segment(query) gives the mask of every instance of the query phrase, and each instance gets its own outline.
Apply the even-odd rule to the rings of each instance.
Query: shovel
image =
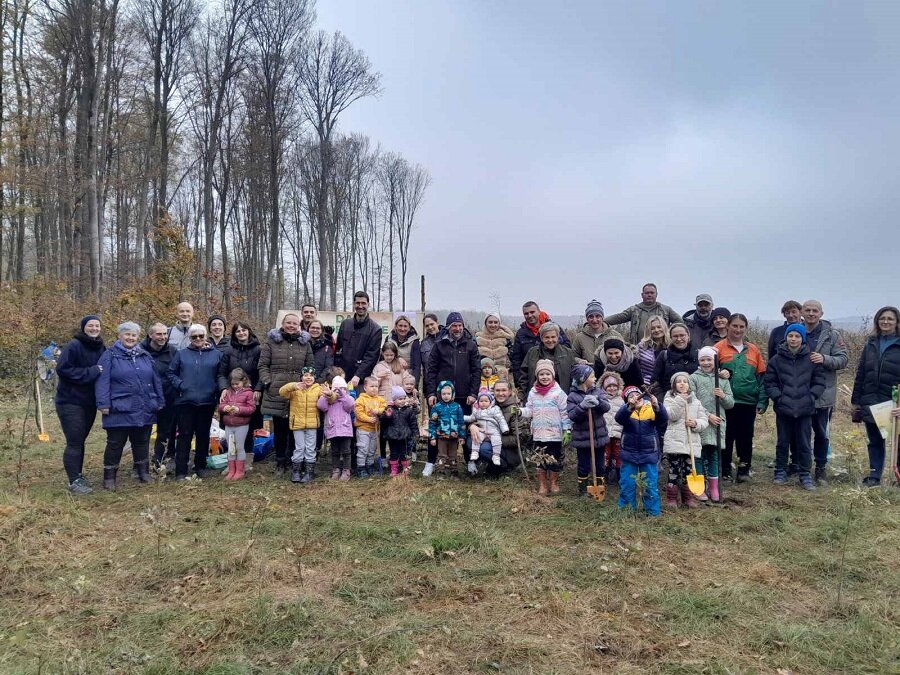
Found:
[[[720,424],[716,426],[716,446],[718,465],[718,473],[720,478],[722,474],[721,425],[721,420]],[[714,359],[714,384],[715,388],[720,388],[719,367],[719,359],[717,353]],[[722,416],[720,399],[716,395],[715,400],[716,411],[715,415],[721,419]],[[723,481],[719,479],[719,499],[720,503],[724,502],[723,485]]]
[[[688,446],[691,462],[691,473],[687,478],[688,487],[693,494],[699,496],[703,494],[705,490],[705,477],[701,474],[697,474],[696,470],[695,461],[691,439],[691,430],[685,422],[685,427],[687,435]]]
[[[590,439],[590,444],[591,462],[593,481],[593,485],[589,485],[587,488],[587,493],[599,502],[604,500],[606,492],[606,486],[602,483],[598,484],[595,451],[594,427],[592,409],[587,410],[589,429]]]
[[[42,401],[39,380],[37,377],[34,382],[36,401],[36,406],[39,430],[38,439],[43,442],[49,442],[51,437],[45,432],[43,420],[42,405]]]
[[[517,444],[517,448],[522,469],[530,486],[531,484],[530,476],[526,466],[526,459],[522,452],[520,437],[519,423],[515,416],[511,416],[511,420],[514,424],[515,435]],[[516,405],[519,406],[520,400],[517,393],[516,396]]]
[[[890,446],[891,452],[891,480],[896,483],[900,483],[900,466],[898,466],[898,451],[900,451],[900,443],[898,443],[898,417],[891,416],[891,442]],[[896,408],[898,405],[898,398],[900,398],[900,388],[895,385],[892,391],[892,399]]]

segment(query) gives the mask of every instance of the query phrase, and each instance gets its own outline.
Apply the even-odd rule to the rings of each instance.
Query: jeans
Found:
[[[168,405],[157,413],[157,429],[156,438],[154,444],[154,460],[158,463],[169,457],[174,457],[175,451],[177,426],[176,421],[177,412],[175,405]]]
[[[868,438],[868,450],[870,473],[870,477],[875,478],[880,480],[884,469],[886,450],[886,444],[877,425],[870,422],[865,422],[865,425]]]
[[[832,407],[818,408],[812,418],[812,429],[814,438],[812,450],[815,461],[816,467],[824,467],[827,465],[830,445],[830,423],[833,411]]]
[[[149,455],[149,441],[152,425],[137,427],[116,427],[107,429],[107,441],[103,460],[105,468],[118,468],[126,441],[130,440],[134,464],[147,463]]]
[[[186,476],[188,472],[188,466],[190,455],[191,441],[195,436],[194,472],[200,474],[206,469],[206,464],[209,448],[209,433],[215,405],[196,406],[192,405],[178,405],[177,412],[178,435],[176,445],[176,476]]]
[[[661,505],[658,484],[658,467],[656,463],[638,464],[623,461],[620,476],[620,493],[617,505],[621,508],[629,507],[638,510],[637,491],[637,473],[645,473],[645,485],[642,500],[644,509],[650,516],[659,516],[661,512]]]
[[[722,457],[722,469],[723,475],[730,475],[732,465],[732,452],[736,449],[740,469],[749,469],[751,465],[755,419],[757,415],[756,405],[750,404],[737,404],[731,409],[726,411],[726,442]]]
[[[810,474],[812,450],[810,441],[812,430],[812,416],[806,416],[794,418],[784,415],[776,414],[776,428],[777,432],[776,447],[776,471],[787,471],[788,465],[790,448],[794,447],[796,451],[796,459],[800,476],[804,476]]]
[[[63,455],[63,465],[70,483],[82,475],[85,451],[85,441],[90,432],[96,418],[97,410],[94,406],[83,406],[75,404],[64,404],[56,403],[56,412],[66,440],[66,444]]]
[[[718,448],[714,445],[703,445],[701,449],[701,464],[703,471],[707,478],[719,478],[719,463],[718,459],[719,455]]]

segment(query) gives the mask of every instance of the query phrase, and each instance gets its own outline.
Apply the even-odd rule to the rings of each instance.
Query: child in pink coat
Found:
[[[355,403],[353,399],[349,394],[347,384],[343,377],[337,376],[332,381],[330,386],[326,383],[322,385],[322,393],[317,402],[317,408],[325,414],[325,437],[330,441],[332,464],[332,479],[338,479],[342,481],[350,481],[351,471],[351,439],[353,435],[353,427],[352,414]]]
[[[218,408],[222,416],[222,423],[225,429],[225,436],[229,444],[227,480],[232,481],[245,478],[246,462],[245,442],[248,432],[251,418],[256,409],[256,404],[249,377],[243,369],[235,368],[229,375],[230,388],[223,392]]]

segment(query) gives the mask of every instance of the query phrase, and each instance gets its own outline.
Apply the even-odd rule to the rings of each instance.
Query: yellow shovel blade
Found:
[[[38,437],[40,441],[45,442],[49,442],[50,440],[50,436],[46,433],[39,433]]]
[[[705,487],[704,475],[700,474],[692,473],[687,476],[688,487],[693,494],[698,496],[704,493]]]

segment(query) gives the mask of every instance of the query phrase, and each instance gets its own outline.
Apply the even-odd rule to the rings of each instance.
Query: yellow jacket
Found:
[[[361,430],[370,432],[374,432],[378,429],[379,416],[386,408],[386,402],[384,398],[380,396],[371,396],[366,393],[360,394],[355,403],[356,427]]]
[[[480,389],[488,389],[489,391],[493,391],[493,387],[496,382],[499,381],[499,376],[495,374],[485,378],[482,374],[480,384]]]
[[[279,390],[279,395],[290,400],[289,419],[289,426],[291,430],[302,429],[314,429],[319,427],[319,416],[317,406],[318,399],[322,392],[319,384],[315,383],[304,389],[295,389],[298,383],[292,382],[282,386]]]

